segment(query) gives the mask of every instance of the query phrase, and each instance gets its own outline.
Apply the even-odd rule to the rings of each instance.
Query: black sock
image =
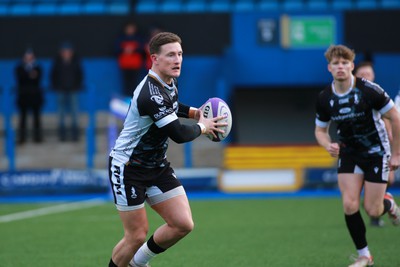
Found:
[[[382,215],[386,213],[391,209],[392,205],[391,201],[387,199],[384,199],[383,203],[384,205],[384,210],[382,214]]]
[[[156,244],[154,240],[153,235],[152,235],[147,242],[147,245],[150,250],[154,253],[157,254],[164,252],[166,249],[161,248],[160,246]]]
[[[109,266],[110,267],[119,267],[112,261],[114,260],[110,259]]]
[[[351,215],[346,215],[345,213],[345,219],[347,227],[354,243],[357,249],[362,249],[366,247],[367,246],[366,233],[366,228],[363,220],[361,216],[360,211],[357,211],[357,212]]]

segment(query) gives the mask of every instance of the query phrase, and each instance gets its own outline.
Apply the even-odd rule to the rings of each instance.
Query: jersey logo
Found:
[[[149,82],[149,90],[151,95],[160,95],[160,92],[158,87],[153,84]]]
[[[131,197],[132,199],[136,199],[137,197],[137,193],[136,195],[135,189],[133,186],[131,189]]]
[[[359,103],[359,99],[358,94],[355,94],[354,97],[354,104],[358,104]]]
[[[375,167],[374,170],[375,173],[378,173],[379,169],[378,167]]]
[[[164,100],[162,96],[160,95],[152,95],[150,99],[155,102],[159,105],[163,105],[164,104]]]

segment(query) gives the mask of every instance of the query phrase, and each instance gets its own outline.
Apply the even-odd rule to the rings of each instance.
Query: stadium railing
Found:
[[[14,91],[12,86],[4,86],[0,92],[4,95],[2,95],[2,106],[3,108],[2,113],[3,115],[4,133],[5,138],[3,139],[5,151],[4,152],[6,157],[8,161],[8,171],[16,171],[15,148],[16,143],[15,140],[15,131],[13,127],[12,120],[13,113],[14,109],[13,105],[13,101],[11,101]],[[92,84],[88,84],[84,87],[87,89],[83,92],[86,94],[87,103],[85,104],[86,110],[88,117],[88,122],[86,126],[85,132],[86,136],[86,165],[87,169],[94,169],[94,160],[96,152],[96,115],[97,111],[95,106],[96,92],[96,87]]]

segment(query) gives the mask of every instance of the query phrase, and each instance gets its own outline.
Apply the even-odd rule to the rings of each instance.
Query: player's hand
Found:
[[[392,155],[389,162],[389,167],[391,171],[394,171],[398,169],[400,165],[400,155],[398,154],[392,154]]]
[[[330,143],[328,147],[326,149],[331,156],[336,158],[337,157],[339,156],[340,148],[339,144],[337,143]]]
[[[229,125],[225,122],[221,122],[219,121],[226,118],[224,116],[220,116],[213,118],[204,118],[203,113],[199,108],[196,112],[198,111],[199,113],[199,118],[198,122],[203,124],[206,128],[204,134],[210,134],[217,138],[215,132],[224,133],[225,133],[225,131],[217,127],[221,127]]]

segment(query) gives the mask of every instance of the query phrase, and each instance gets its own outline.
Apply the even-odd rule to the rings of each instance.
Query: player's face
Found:
[[[328,69],[331,73],[334,79],[335,80],[339,81],[343,81],[347,80],[352,77],[352,72],[354,68],[354,64],[352,61],[342,58],[340,58],[334,57],[330,62],[328,65]]]
[[[153,63],[153,69],[160,77],[165,82],[169,84],[172,78],[176,78],[180,76],[183,57],[182,58],[183,53],[181,45],[177,42],[175,43],[169,43],[161,46],[160,53],[152,55]]]
[[[366,66],[358,68],[356,73],[355,74],[356,76],[360,78],[364,78],[368,80],[373,82],[375,77],[374,74],[374,72],[371,66]]]

